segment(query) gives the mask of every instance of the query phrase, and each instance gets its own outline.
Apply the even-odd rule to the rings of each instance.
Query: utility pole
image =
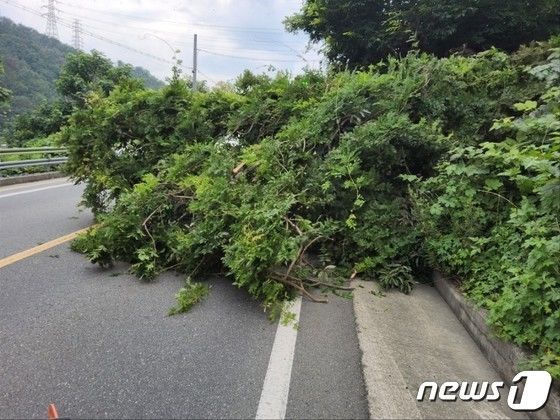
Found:
[[[196,91],[197,85],[197,51],[198,53],[197,44],[197,34],[194,34],[193,49],[193,67],[192,74],[193,72],[192,85],[192,89]]]
[[[73,33],[73,37],[72,41],[74,48],[78,50],[82,50],[83,48],[82,33],[82,29],[81,24],[79,19],[74,19],[72,27]]]
[[[48,0],[47,5],[43,6],[48,11],[42,15],[47,17],[46,35],[58,39],[58,33],[57,22],[56,9],[55,4],[56,0]]]

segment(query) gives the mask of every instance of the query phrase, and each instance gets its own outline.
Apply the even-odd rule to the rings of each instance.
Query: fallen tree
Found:
[[[493,49],[470,57],[453,56],[441,59],[413,52],[401,59],[390,58],[367,71],[321,74],[310,72],[292,79],[284,73],[272,78],[244,73],[234,86],[217,88],[208,92],[193,92],[179,79],[157,92],[124,82],[107,96],[91,93],[84,108],[75,112],[61,134],[70,152],[69,171],[75,180],[87,183],[84,203],[94,209],[101,224],[74,242],[75,249],[85,253],[92,262],[107,265],[116,260],[128,261],[139,278],[151,279],[164,270],[174,269],[195,280],[211,270],[221,270],[237,285],[262,301],[265,308],[275,314],[281,301],[299,293],[315,301],[325,300],[312,289],[320,286],[343,293],[348,291],[344,281],[353,275],[375,278],[385,287],[395,287],[409,293],[414,279],[424,279],[434,265],[449,268],[466,277],[471,296],[490,309],[508,289],[497,282],[485,296],[484,285],[496,272],[484,263],[468,267],[468,258],[490,240],[484,232],[494,235],[513,213],[505,207],[522,205],[528,191],[514,188],[502,173],[483,177],[467,162],[492,151],[499,156],[508,145],[524,154],[541,153],[536,169],[523,174],[530,180],[550,171],[551,177],[533,187],[541,188],[550,180],[557,182],[558,80],[551,76],[556,64],[550,55],[553,44],[539,44],[511,56]],[[516,317],[494,315],[495,325],[503,333],[546,354],[558,355],[559,300],[557,263],[545,256],[551,290],[540,313],[520,302]],[[472,197],[483,199],[486,213],[472,212],[470,225],[481,225],[475,241],[454,225],[468,225]],[[552,247],[558,242],[556,206],[538,208],[546,214]],[[518,126],[518,120],[541,127],[509,140],[504,131]],[[526,323],[551,337],[541,346],[536,336],[519,333]],[[494,154],[482,169],[486,175],[496,170]],[[441,233],[451,227],[448,233],[458,245],[449,248]],[[525,241],[535,240],[538,234],[527,231]],[[510,160],[499,166],[501,172],[510,169]],[[465,190],[457,179],[475,185]],[[547,316],[545,323],[536,322],[539,315]],[[440,203],[445,195],[456,198]],[[458,169],[457,159],[466,161]]]

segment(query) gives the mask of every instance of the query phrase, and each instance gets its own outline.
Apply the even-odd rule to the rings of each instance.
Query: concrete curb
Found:
[[[525,413],[512,411],[507,404],[507,389],[503,389],[500,401],[465,401],[458,399],[453,402],[437,399],[433,401],[428,399],[418,400],[417,396],[420,385],[426,381],[442,384],[447,381],[484,382],[492,383],[501,380],[499,373],[494,369],[438,291],[430,285],[419,283],[408,296],[395,289],[384,291],[376,281],[363,281],[354,279],[351,285],[355,287],[353,301],[357,335],[362,355],[362,368],[366,387],[370,418],[393,419],[451,419],[527,419]]]
[[[30,182],[46,180],[50,179],[59,178],[67,175],[57,171],[52,172],[48,172],[22,175],[0,178],[0,187],[5,186],[18,184]]]
[[[530,357],[531,353],[513,344],[497,338],[486,324],[486,311],[477,308],[465,299],[449,279],[444,278],[438,271],[434,271],[433,278],[435,287],[482,351],[490,363],[505,381],[509,382],[520,370],[519,365]],[[558,383],[554,382],[547,404],[544,408],[536,412],[527,412],[528,416],[532,418],[560,418],[560,391]]]

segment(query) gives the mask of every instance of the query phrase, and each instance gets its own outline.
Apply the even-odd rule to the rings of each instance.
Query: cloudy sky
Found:
[[[285,31],[282,22],[285,16],[291,15],[301,7],[302,0],[55,0],[57,11],[59,38],[62,42],[72,44],[72,24],[77,18],[82,28],[84,50],[97,49],[115,61],[120,60],[147,68],[157,77],[163,80],[169,75],[174,48],[179,49],[185,72],[192,70],[193,34],[198,34],[198,58],[199,78],[208,80],[211,85],[220,80],[231,80],[245,68],[260,72],[268,71],[270,65],[277,69],[286,69],[296,73],[305,67],[317,68],[321,66],[321,56],[315,47],[308,49],[308,37],[304,34],[290,34]],[[46,28],[46,19],[40,15],[46,11],[47,0],[0,0],[0,14],[44,33]]]

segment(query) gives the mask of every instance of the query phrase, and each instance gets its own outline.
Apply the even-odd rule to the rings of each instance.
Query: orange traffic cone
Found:
[[[47,416],[48,420],[55,420],[59,419],[58,414],[55,404],[49,404],[47,412]]]

